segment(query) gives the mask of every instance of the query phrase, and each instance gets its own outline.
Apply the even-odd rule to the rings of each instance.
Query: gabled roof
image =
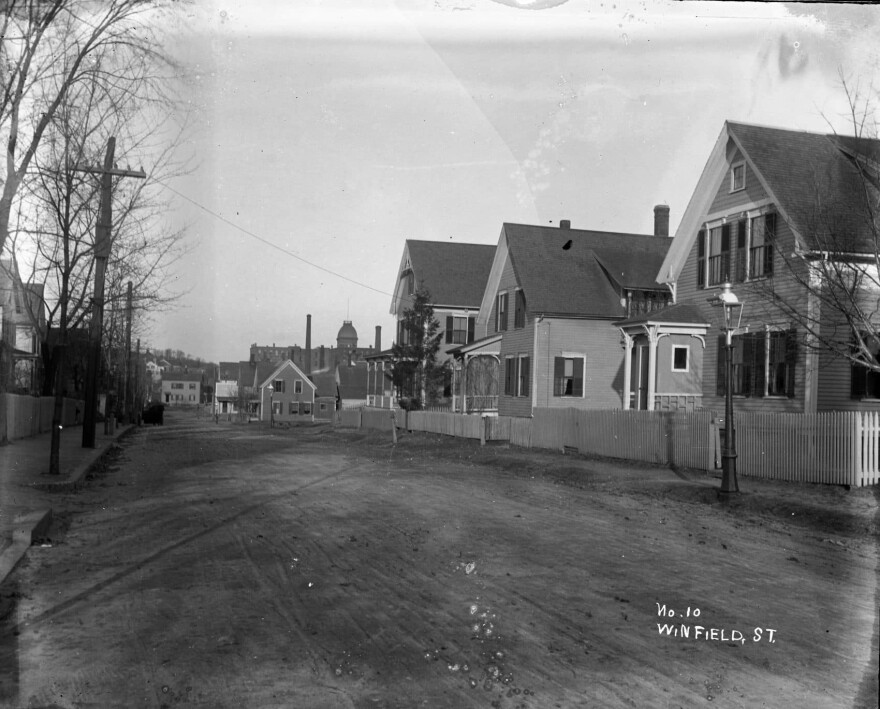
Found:
[[[667,237],[504,223],[500,239],[506,243],[506,249],[498,249],[500,259],[507,251],[518,283],[524,292],[528,311],[535,314],[580,317],[619,317],[625,313],[617,286],[658,291],[664,288],[656,282],[655,277],[671,242]],[[500,277],[501,268],[493,268],[493,277]],[[490,289],[497,289],[497,283],[490,283]]]
[[[863,183],[851,154],[876,155],[880,141],[772,128],[728,122],[730,136],[786,212],[790,223],[804,240],[807,249],[864,252],[874,252],[873,239],[864,222],[865,210]],[[824,230],[826,217],[833,218],[835,233],[831,240]]]
[[[312,388],[317,389],[314,383],[292,360],[288,359],[280,363],[260,362],[256,364],[256,386],[261,389],[265,388],[287,368],[291,369]]]
[[[416,289],[428,289],[433,305],[477,309],[480,304],[494,256],[495,246],[481,244],[427,241],[408,239],[405,244],[391,309],[392,314],[396,314],[404,304],[398,293],[400,279],[408,263],[414,275]]]
[[[791,130],[727,121],[708,159],[658,277],[661,282],[671,283],[677,279],[692,247],[698,231],[729,169],[728,146],[732,142],[749,164],[778,212],[790,226],[801,249],[823,251],[874,252],[872,229],[866,220],[866,198],[877,204],[878,159],[880,144],[878,140]],[[869,180],[861,180],[857,166],[857,158],[868,171]]]
[[[337,394],[337,384],[335,372],[325,371],[317,374],[312,374],[311,378],[316,390],[316,397],[329,397],[336,398]]]

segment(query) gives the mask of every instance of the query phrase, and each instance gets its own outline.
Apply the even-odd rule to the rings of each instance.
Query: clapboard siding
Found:
[[[508,329],[512,329],[514,321],[514,311],[515,300],[514,291],[518,286],[515,274],[509,254],[505,262],[497,291],[493,295],[493,302],[487,327],[487,334],[494,334],[496,331],[496,318],[498,302],[498,293],[506,291],[508,295],[507,313]]]
[[[611,409],[622,408],[623,368],[623,350],[620,345],[620,330],[609,320],[599,320],[556,318],[547,318],[539,323],[537,335],[538,343],[535,361],[537,380],[537,408]],[[584,393],[582,397],[553,397],[554,359],[564,354],[583,356],[585,360]]]
[[[510,329],[503,334],[500,347],[501,365],[499,388],[499,415],[510,416],[531,416],[532,404],[531,381],[529,396],[511,396],[505,395],[506,368],[510,360],[505,358],[511,356],[516,357],[523,355],[531,357],[530,366],[534,372],[534,363],[533,351],[534,343],[534,318],[527,315],[525,328]],[[512,328],[513,321],[512,316],[509,322]]]
[[[708,213],[713,215],[720,212],[734,211],[741,205],[765,199],[767,194],[748,162],[746,168],[745,189],[734,192],[730,192],[730,167],[726,172]],[[732,165],[742,160],[742,155],[731,141],[728,147],[728,165]]]
[[[778,213],[777,218],[776,251],[774,255],[774,276],[732,284],[732,290],[744,304],[741,325],[743,331],[753,332],[761,330],[767,325],[779,328],[797,327],[795,323],[773,304],[772,294],[801,311],[806,311],[808,299],[806,290],[798,282],[805,268],[800,260],[787,262],[783,257],[794,252],[795,238],[790,227]],[[723,317],[720,309],[710,306],[706,301],[720,293],[720,286],[697,288],[698,246],[695,238],[677,283],[677,303],[691,302],[699,306],[711,324],[706,340],[706,348],[703,354],[703,405],[708,408],[723,410],[724,398],[716,396],[718,375],[718,337],[722,332]],[[795,397],[736,397],[737,410],[772,412],[805,412],[807,352],[801,341],[795,368]],[[731,194],[729,190],[729,169],[710,207],[712,215],[727,210],[731,216],[730,221],[736,222],[744,206],[767,197],[747,163],[746,189]],[[735,243],[735,230],[731,238],[733,250]],[[801,339],[804,334],[802,327],[797,333]],[[732,156],[735,163],[739,153],[733,152]]]

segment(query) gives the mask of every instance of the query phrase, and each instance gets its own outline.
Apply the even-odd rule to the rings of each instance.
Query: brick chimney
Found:
[[[381,351],[381,326],[375,326],[375,350],[377,353]]]
[[[571,221],[567,219],[564,219],[560,221],[559,226],[560,229],[566,229],[566,230],[571,228]]]
[[[311,314],[307,314],[306,337],[306,343],[305,347],[306,351],[304,359],[305,359],[306,375],[310,375],[311,373]]]
[[[661,237],[669,237],[669,219],[670,207],[667,205],[656,205],[654,208],[654,235]]]

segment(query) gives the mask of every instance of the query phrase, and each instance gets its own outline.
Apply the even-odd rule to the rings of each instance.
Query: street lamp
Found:
[[[267,387],[270,399],[270,428],[274,427],[274,409],[273,400],[274,392],[274,388],[271,384]]]
[[[733,422],[733,350],[732,335],[734,331],[739,328],[742,314],[743,305],[732,291],[730,283],[724,283],[720,294],[708,300],[712,305],[722,307],[724,318],[724,328],[726,335],[726,371],[725,432],[725,443],[722,452],[722,479],[720,492],[726,494],[739,492],[736,468],[736,457],[735,434]]]

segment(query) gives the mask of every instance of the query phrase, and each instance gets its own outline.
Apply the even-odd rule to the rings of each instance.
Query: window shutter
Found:
[[[867,383],[867,369],[863,366],[852,362],[851,367],[851,388],[850,397],[854,399],[861,399],[866,395]]]
[[[737,224],[737,248],[744,249],[746,245],[746,220],[740,220]]]
[[[553,384],[554,396],[562,396],[564,392],[563,391],[562,381],[564,374],[564,358],[560,357],[554,357],[554,377]]]
[[[716,386],[716,395],[722,397],[726,395],[726,380],[725,355],[726,339],[724,335],[719,335],[717,342],[717,363]]]
[[[467,336],[467,343],[470,343],[474,341],[475,329],[475,317],[473,316],[468,317]]]
[[[584,358],[575,358],[573,361],[573,372],[574,378],[572,395],[582,397],[584,390]]]
[[[453,342],[453,334],[454,320],[452,316],[447,316],[446,318],[445,339],[445,343],[449,344]]]
[[[504,362],[505,370],[505,395],[512,395],[513,391],[514,367],[514,358],[507,357]]]
[[[524,357],[520,359],[522,368],[521,377],[522,384],[520,394],[523,396],[529,396],[530,376],[530,357]]]
[[[758,385],[755,381],[757,374],[755,364],[755,353],[757,346],[754,334],[746,333],[740,338],[742,345],[742,359],[741,390],[739,393],[745,396],[751,396],[753,392],[753,384]]]
[[[721,254],[723,254],[721,259],[722,265],[722,271],[721,276],[722,282],[728,282],[731,280],[730,261],[730,223],[722,225],[721,242]]]
[[[760,397],[764,397],[766,373],[765,368],[767,342],[768,332],[753,333],[754,343],[753,351],[754,353],[754,365],[753,363],[755,387],[754,395]]]
[[[705,230],[699,230],[697,238],[698,243],[697,254],[697,286],[702,289],[705,285]]]
[[[790,329],[786,335],[786,342],[785,361],[787,366],[786,395],[790,398],[795,397],[795,377],[797,358],[797,333],[796,329]]]
[[[774,245],[776,233],[776,213],[772,212],[765,215],[765,227],[764,268],[764,275],[772,275],[774,271]]]

